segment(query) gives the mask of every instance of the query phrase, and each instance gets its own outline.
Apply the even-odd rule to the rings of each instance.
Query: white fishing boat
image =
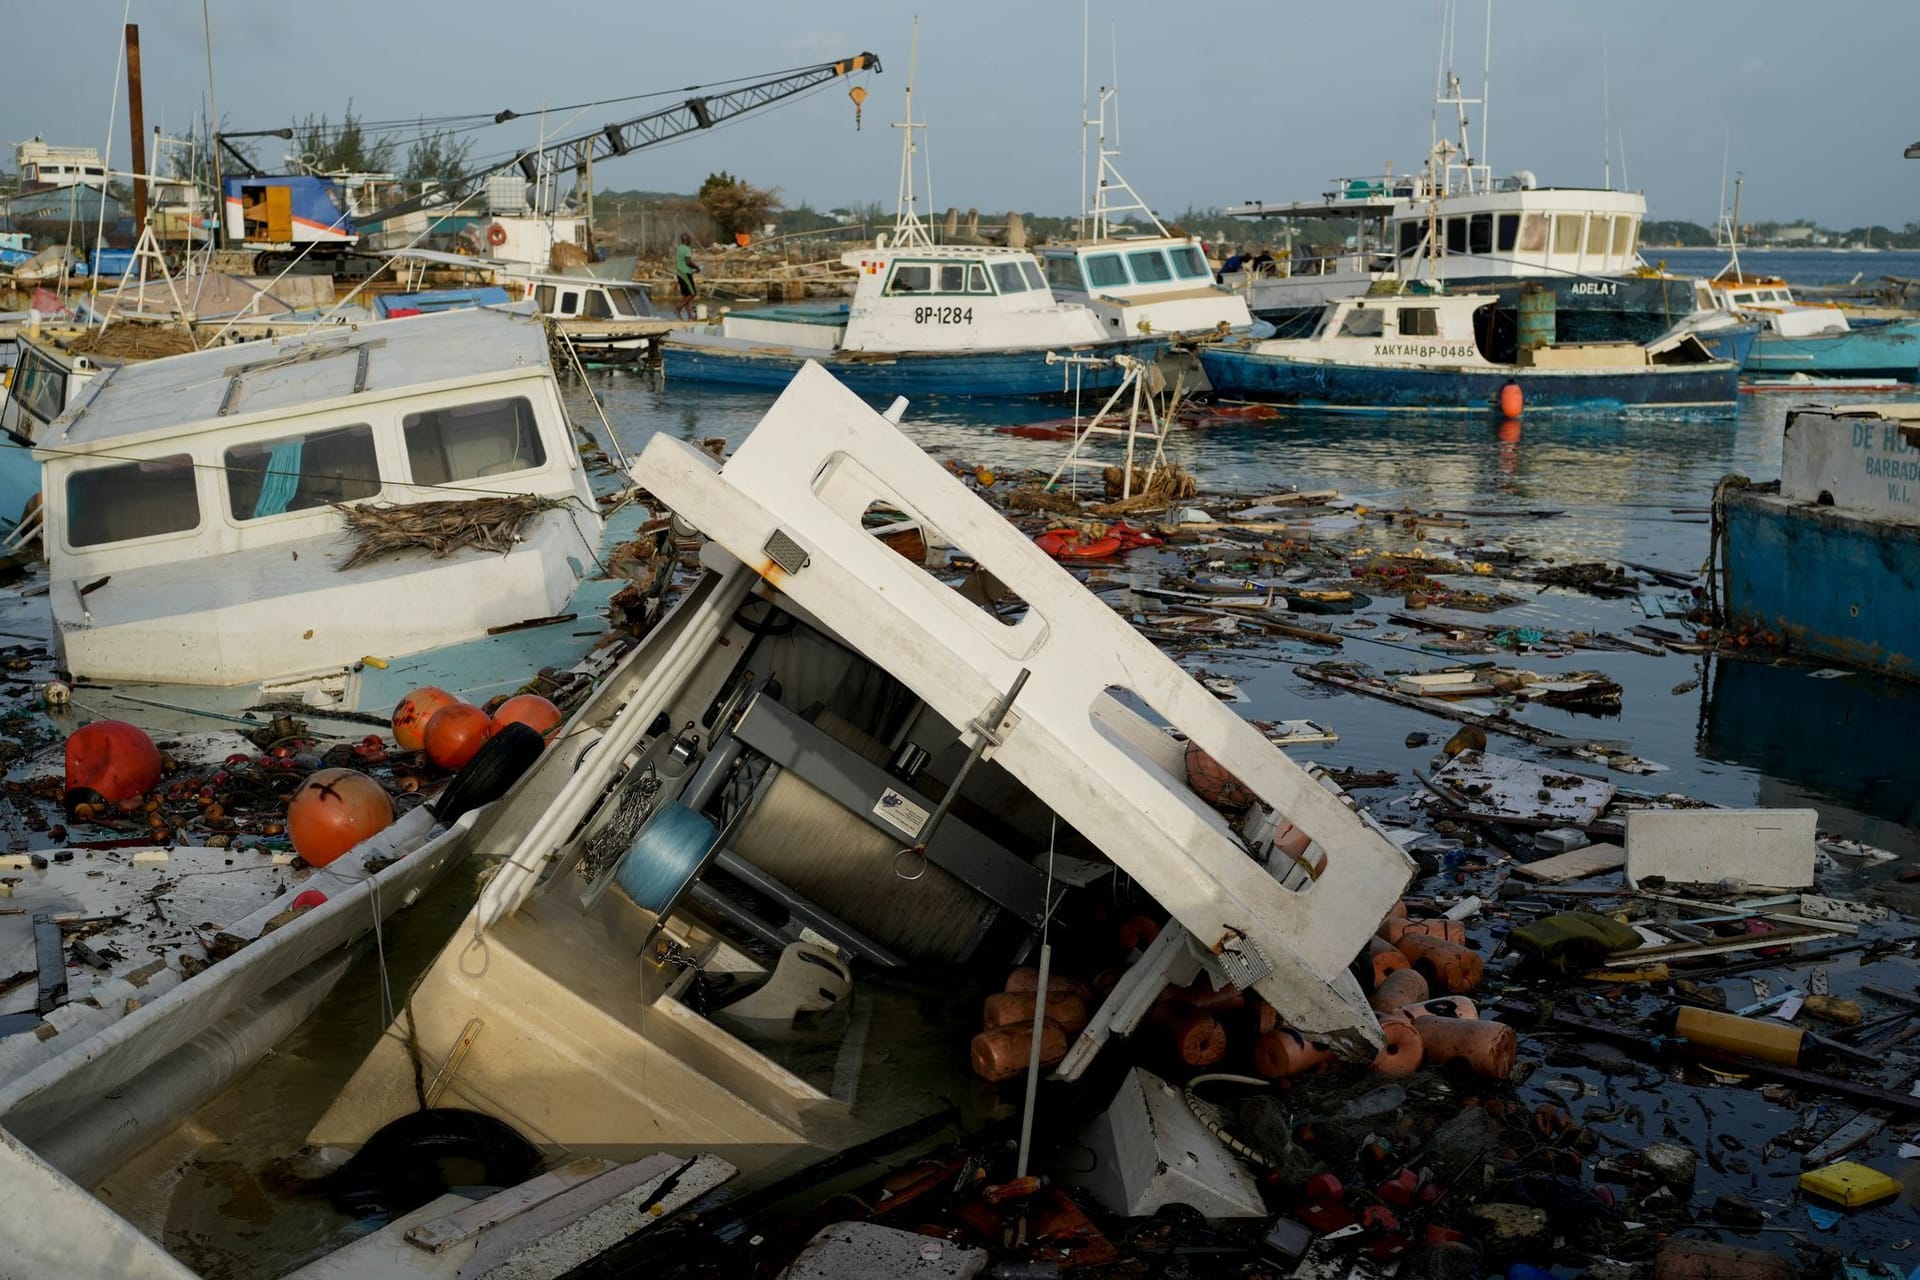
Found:
[[[558,615],[594,565],[602,526],[548,360],[544,329],[526,313],[468,309],[124,365],[101,378],[35,442],[45,481],[46,547],[57,649],[76,676],[224,687],[339,672],[373,654],[382,660],[471,641],[503,627]],[[383,523],[403,550],[355,544],[350,524]],[[487,521],[477,540],[445,537],[469,521]]]
[[[1097,165],[1091,198],[1087,201],[1086,238],[1046,244],[1036,250],[1055,299],[1088,307],[1112,334],[1168,335],[1195,340],[1249,332],[1254,323],[1243,295],[1216,283],[1200,239],[1193,235],[1173,235],[1120,174],[1114,162],[1119,153],[1117,140],[1108,138],[1108,111],[1117,91],[1103,87],[1097,121]],[[1143,221],[1152,231],[1136,231],[1130,218]]]
[[[506,261],[478,260],[468,255],[406,248],[387,253],[402,291],[378,295],[374,301],[379,314],[391,316],[503,301],[531,301],[538,311],[589,363],[625,363],[646,357],[657,339],[674,325],[654,308],[646,287],[640,283],[603,278],[583,268],[557,273]],[[463,279],[484,281],[488,287],[428,285],[427,274],[436,270]]]
[[[808,361],[821,363],[850,388],[867,395],[1034,396],[1117,386],[1125,371],[1105,356],[1123,355],[1152,362],[1167,346],[1167,337],[1111,327],[1085,305],[1055,299],[1039,259],[1026,249],[1003,245],[937,245],[919,215],[914,190],[915,134],[926,126],[913,120],[911,78],[907,90],[898,214],[892,234],[841,257],[857,274],[852,300],[838,308],[776,307],[724,314],[712,323],[675,331],[661,346],[666,378],[782,388]]]

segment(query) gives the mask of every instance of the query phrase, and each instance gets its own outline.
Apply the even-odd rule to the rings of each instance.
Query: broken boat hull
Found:
[[[1744,366],[1749,373],[1775,375],[1802,373],[1818,377],[1865,377],[1910,383],[1920,380],[1920,320],[1901,320],[1878,324],[1856,321],[1853,329],[1796,336],[1762,332]]]

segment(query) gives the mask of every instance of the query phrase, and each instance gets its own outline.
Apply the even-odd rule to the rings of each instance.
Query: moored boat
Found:
[[[1510,413],[1515,402],[1529,411],[1658,408],[1727,411],[1737,402],[1738,365],[1717,359],[1684,327],[1653,343],[1521,344],[1510,362],[1488,358],[1494,301],[1490,295],[1410,294],[1351,298],[1328,304],[1312,337],[1206,344],[1197,352],[1204,371],[1220,396],[1351,412]]]
[[[1749,373],[1772,377],[1793,376],[1880,379],[1905,383],[1920,381],[1920,319],[1855,321],[1835,305],[1803,303],[1795,299],[1786,281],[1778,277],[1743,273],[1736,258],[1726,271],[1699,285],[1701,306],[1754,320],[1762,327],[1744,366]]]
[[[1814,658],[1920,680],[1920,407],[1909,405],[1799,408],[1788,412],[1783,434],[1781,476],[1777,486],[1754,486],[1737,476],[1721,481],[1714,502],[1719,559],[1715,606],[1729,626],[1757,629]]]

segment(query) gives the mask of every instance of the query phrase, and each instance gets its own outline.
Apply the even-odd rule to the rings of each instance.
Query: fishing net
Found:
[[[340,567],[343,571],[390,551],[425,549],[436,559],[462,548],[501,553],[509,551],[536,515],[565,505],[563,501],[531,495],[503,495],[494,497],[400,505],[384,504],[337,506],[357,544]]]

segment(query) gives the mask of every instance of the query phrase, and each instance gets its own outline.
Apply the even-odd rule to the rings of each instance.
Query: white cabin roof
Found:
[[[441,385],[546,370],[548,359],[545,326],[527,309],[474,308],[376,322],[184,354],[120,367],[91,383],[86,396],[55,421],[38,444],[47,450],[89,449],[112,441],[181,434],[287,412],[304,412],[330,401],[347,399],[380,400]]]

